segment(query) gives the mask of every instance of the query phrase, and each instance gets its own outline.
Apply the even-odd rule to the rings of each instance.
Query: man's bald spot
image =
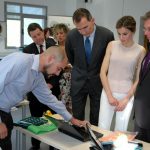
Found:
[[[64,50],[61,50],[63,49],[58,46],[52,46],[48,48],[44,53],[46,55],[50,55],[55,57],[57,61],[61,62],[62,61],[65,59],[65,55]]]

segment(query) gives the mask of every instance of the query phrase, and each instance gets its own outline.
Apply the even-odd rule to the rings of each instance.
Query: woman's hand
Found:
[[[120,100],[118,105],[116,106],[115,111],[123,111],[128,103],[129,99],[127,98],[122,99],[124,100]]]
[[[3,139],[7,137],[8,133],[8,131],[6,125],[4,123],[0,123],[0,139]]]
[[[118,106],[119,103],[117,99],[113,97],[109,98],[108,97],[109,104],[113,106]]]

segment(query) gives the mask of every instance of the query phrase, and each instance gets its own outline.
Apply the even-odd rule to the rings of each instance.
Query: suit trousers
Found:
[[[136,120],[135,122],[134,131],[139,133],[138,134],[136,137],[136,139],[144,141],[150,143],[150,129],[146,129],[139,127],[137,123],[136,124]]]
[[[76,95],[72,96],[72,108],[73,116],[77,118],[77,119],[84,120],[85,118],[85,108],[88,95],[90,99],[90,122],[92,125],[96,125],[97,127],[98,123],[98,115],[100,103],[100,99],[99,98],[101,94],[101,90],[96,90],[89,85],[88,80],[83,87]]]
[[[0,114],[1,120],[6,126],[8,131],[8,136],[4,139],[0,139],[0,146],[2,149],[3,150],[12,150],[11,135],[11,134],[13,127],[13,120],[11,114],[9,113],[4,112],[0,110]]]
[[[109,104],[107,96],[104,90],[102,90],[101,101],[100,105],[99,120],[99,127],[106,130],[110,130],[110,128],[113,116],[115,112],[115,110],[114,112],[115,106],[112,106]],[[122,111],[118,111],[116,112],[116,116],[115,129],[113,130],[126,131],[127,131],[128,125],[129,120],[133,106],[134,98],[133,96],[129,101],[124,110]],[[116,99],[121,100],[126,96],[126,94],[118,93],[113,93],[113,95]]]

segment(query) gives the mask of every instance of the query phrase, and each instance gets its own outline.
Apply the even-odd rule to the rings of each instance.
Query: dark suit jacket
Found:
[[[137,87],[137,89],[135,95],[134,105],[135,113],[135,119],[138,126],[145,129],[150,129],[150,64],[149,62],[148,68],[145,74],[143,76],[143,73],[141,69],[139,83]]]
[[[73,67],[72,71],[71,88],[71,94],[72,96],[76,95],[79,91],[84,85],[87,80],[91,87],[92,88],[97,91],[97,90],[101,91],[102,87],[102,84],[101,84],[99,75],[101,66],[105,53],[107,45],[110,41],[114,40],[114,37],[112,32],[104,27],[96,26],[95,36],[94,38],[91,57],[91,62],[89,66],[87,65],[86,58],[85,50],[84,45],[84,40],[82,35],[75,29],[71,30],[68,35],[67,38],[65,47],[68,58]]]
[[[57,44],[53,38],[47,38],[46,41],[46,43],[52,45],[52,46]]]
[[[52,84],[53,86],[53,88],[51,90],[53,94],[54,94],[57,98],[60,93],[59,82],[60,76],[53,76],[49,78],[48,79],[47,75],[44,75],[46,82]],[[39,52],[35,43],[31,43],[30,45],[26,46],[23,50],[24,53],[35,54],[39,54]],[[51,46],[53,46],[57,43],[55,43],[49,39],[50,40],[46,40],[46,49],[50,47]],[[32,96],[31,97],[32,99]]]

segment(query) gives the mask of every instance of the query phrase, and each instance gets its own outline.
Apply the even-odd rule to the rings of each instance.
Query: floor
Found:
[[[18,108],[18,110],[12,112],[12,114],[14,122],[15,122],[19,121],[22,117],[22,109],[20,108]],[[16,140],[16,132],[14,129],[12,135],[12,140],[13,150],[16,150],[15,146]],[[28,137],[26,139],[26,150],[30,150],[29,149],[31,146],[31,139],[32,138]],[[85,117],[87,121],[89,117],[88,118],[89,114],[89,99],[87,100],[86,111],[86,115]],[[133,121],[131,116],[129,123],[129,125],[128,130],[131,131],[133,130]],[[47,145],[43,143],[41,143],[41,150],[48,150],[48,145]],[[26,108],[26,115],[29,116],[30,116],[30,112],[28,106]],[[112,130],[114,125],[115,120],[115,116],[112,123]]]

